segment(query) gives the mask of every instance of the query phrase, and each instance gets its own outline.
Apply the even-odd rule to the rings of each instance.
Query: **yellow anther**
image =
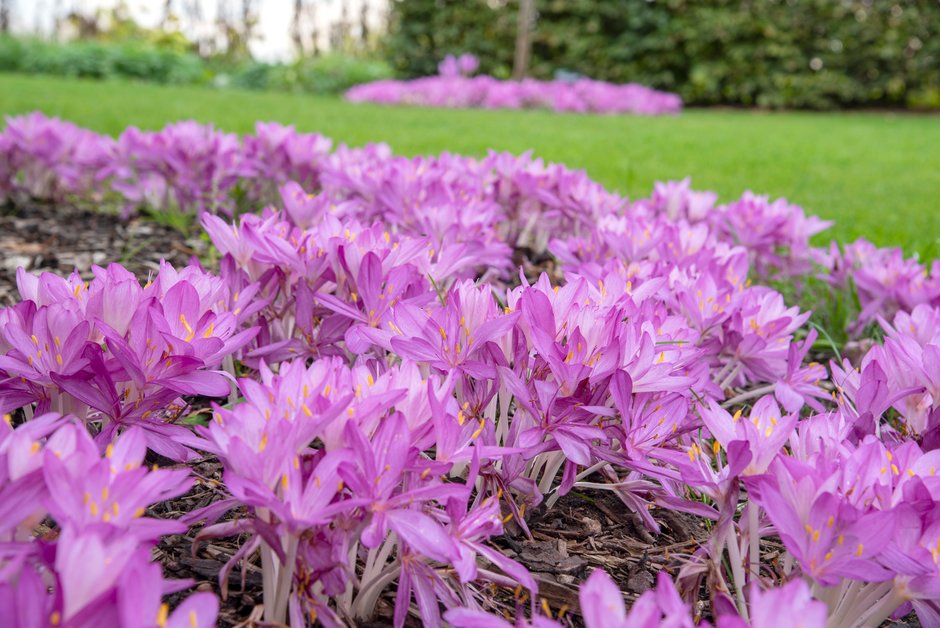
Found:
[[[105,453],[105,457],[109,459],[113,457],[114,448],[114,444],[113,443],[109,443],[106,448]]]
[[[712,446],[713,454],[717,456],[720,451],[721,447],[720,442],[716,440],[715,439]]]
[[[857,557],[861,557],[863,553],[863,544],[859,543],[857,548],[856,555]]]
[[[287,473],[283,474],[281,480],[281,484],[282,490],[287,491],[289,482]]]
[[[168,604],[164,603],[160,606],[156,619],[156,623],[159,628],[166,628],[169,614],[169,608]]]

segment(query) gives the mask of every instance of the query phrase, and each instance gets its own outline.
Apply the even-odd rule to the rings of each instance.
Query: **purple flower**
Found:
[[[631,606],[629,613],[625,611],[624,599],[622,594],[608,575],[602,570],[596,569],[582,586],[579,596],[585,624],[588,628],[598,628],[610,626],[671,626],[692,628],[696,625],[692,618],[691,610],[681,599],[668,575],[663,570],[658,573],[657,586],[641,595]]]
[[[806,628],[825,628],[829,613],[825,604],[814,599],[805,581],[796,579],[782,586],[762,591],[756,584],[751,587],[749,598],[750,621],[745,621],[736,615],[718,615],[717,628],[745,628],[749,626],[775,628],[788,628],[796,621]]]

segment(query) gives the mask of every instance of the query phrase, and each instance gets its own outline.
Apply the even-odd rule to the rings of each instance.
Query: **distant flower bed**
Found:
[[[461,60],[448,61],[450,57],[441,63],[439,75],[406,81],[382,80],[355,86],[346,92],[346,99],[352,102],[365,102],[458,108],[519,109],[543,108],[555,111],[650,115],[675,114],[681,111],[682,101],[678,95],[659,91],[637,84],[616,84],[584,78],[568,81],[544,81],[529,79],[518,81],[507,81],[484,75],[470,76],[475,69],[466,61],[463,67],[456,66]]]

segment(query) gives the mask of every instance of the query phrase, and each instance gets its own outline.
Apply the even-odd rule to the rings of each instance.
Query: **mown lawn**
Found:
[[[632,196],[647,195],[655,181],[691,176],[696,188],[716,190],[724,201],[733,199],[746,189],[790,199],[811,212],[837,222],[830,235],[844,242],[863,236],[881,245],[898,245],[927,257],[940,256],[940,116],[882,113],[769,113],[742,111],[690,110],[677,117],[644,118],[557,114],[545,111],[439,110],[352,105],[335,98],[184,87],[170,87],[120,82],[96,82],[0,74],[0,114],[18,114],[37,109],[116,136],[128,125],[157,129],[170,121],[192,118],[240,133],[251,131],[256,120],[274,120],[295,124],[299,130],[320,132],[346,144],[387,141],[398,154],[413,155],[448,151],[482,156],[489,148],[517,152],[532,149],[537,156],[587,170],[592,177],[611,188]]]

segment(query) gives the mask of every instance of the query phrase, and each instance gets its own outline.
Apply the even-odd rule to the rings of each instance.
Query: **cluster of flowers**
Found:
[[[518,81],[497,79],[488,75],[472,76],[478,64],[472,56],[464,55],[459,58],[448,57],[439,66],[439,74],[412,80],[381,80],[354,86],[344,95],[348,101],[423,106],[428,107],[514,109],[542,108],[562,112],[650,115],[676,114],[681,111],[682,103],[678,95],[659,91],[637,84],[616,84],[583,78],[568,81],[562,80],[544,81],[529,79]]]
[[[204,210],[200,222],[222,257],[217,272],[165,266],[144,286],[118,265],[95,269],[94,278],[17,275],[23,301],[0,312],[0,411],[13,414],[0,445],[7,481],[0,497],[7,540],[0,563],[0,615],[99,624],[104,613],[151,613],[158,625],[214,619],[216,600],[194,594],[171,615],[150,598],[186,585],[161,582],[145,551],[157,536],[203,521],[197,540],[238,536],[245,540],[219,575],[224,596],[235,565],[260,554],[266,622],[336,625],[368,621],[384,591],[395,584],[394,624],[401,626],[411,612],[428,625],[513,625],[496,615],[495,587],[514,591],[515,625],[556,626],[566,621],[538,599],[539,580],[494,543],[508,526],[529,535],[525,513],[552,506],[572,489],[610,490],[651,532],[659,532],[656,508],[684,511],[708,523],[709,540],[669,558],[675,581],[666,574],[626,612],[622,595],[604,572],[594,572],[579,592],[586,625],[702,625],[699,598],[705,590],[718,627],[765,626],[796,616],[807,627],[873,625],[915,609],[924,625],[940,623],[940,485],[935,474],[940,448],[940,311],[935,274],[863,244],[820,252],[808,240],[827,225],[795,206],[750,194],[727,206],[681,182],[658,185],[650,198],[627,202],[578,173],[523,156],[394,158],[384,146],[330,151],[324,139],[260,124],[267,131],[245,141],[280,191],[276,205],[231,219]],[[857,283],[866,315],[886,336],[857,363],[807,361],[817,334],[804,328],[809,316],[757,278],[802,276],[827,262],[833,284]],[[173,523],[132,516],[189,488],[186,471],[139,467],[146,448],[181,463],[208,454],[221,460],[226,497]],[[110,541],[145,550],[127,569],[153,572],[145,602],[128,578],[74,584],[66,555],[101,555],[108,566]],[[550,251],[562,265],[564,277],[521,271],[512,254]],[[197,395],[230,399],[194,430],[180,421]],[[257,199],[271,193],[262,177],[238,180]],[[20,147],[8,183],[24,185]],[[765,553],[768,536],[781,539],[773,561]],[[56,185],[83,180],[53,173]]]
[[[84,425],[72,418],[49,412],[13,429],[9,414],[0,425],[0,539],[0,614],[8,627],[75,626],[133,626],[214,627],[219,603],[212,593],[194,593],[172,611],[161,597],[193,586],[191,581],[165,580],[158,565],[151,562],[151,549],[161,535],[185,532],[186,526],[177,521],[146,517],[148,506],[185,493],[192,483],[187,469],[147,469],[143,464],[147,447],[143,435],[135,428],[127,429],[102,453]]]

